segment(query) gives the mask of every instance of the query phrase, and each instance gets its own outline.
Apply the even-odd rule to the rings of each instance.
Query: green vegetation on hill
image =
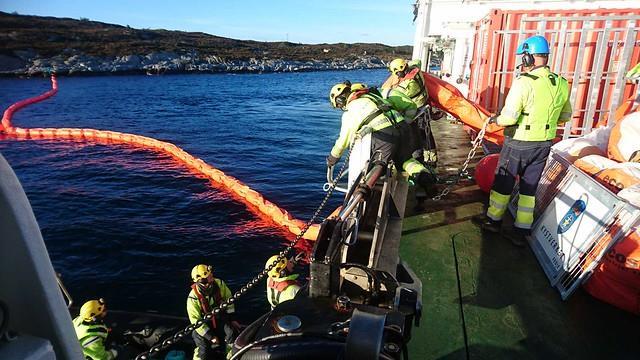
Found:
[[[357,43],[353,44],[299,44],[288,42],[264,42],[232,39],[196,32],[138,29],[84,19],[80,20],[63,18],[17,15],[0,12],[0,55],[14,56],[22,51],[34,52],[40,57],[50,57],[67,53],[80,53],[91,56],[102,57],[111,57],[135,54],[141,55],[156,52],[170,52],[178,54],[197,54],[201,56],[216,56],[225,60],[278,59],[300,61],[316,60],[351,59],[365,56],[373,56],[385,61],[398,57],[411,57],[411,46],[392,47],[380,44]]]

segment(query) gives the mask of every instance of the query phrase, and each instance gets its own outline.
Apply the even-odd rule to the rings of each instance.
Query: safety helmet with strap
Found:
[[[84,303],[81,308],[79,314],[83,320],[93,322],[97,321],[101,317],[106,313],[106,305],[105,300],[101,298],[96,300],[90,300]]]
[[[329,96],[332,107],[337,108],[343,109],[346,105],[347,101],[346,101],[351,91],[351,83],[347,81],[334,85],[330,91],[330,95]]]
[[[288,259],[284,258],[278,260],[278,255],[274,255],[269,258],[265,265],[265,269],[268,269],[277,259],[278,261],[272,269],[268,271],[268,276],[271,278],[281,278],[287,276]]]
[[[397,76],[401,76],[399,74],[405,71],[407,67],[407,61],[401,58],[396,58],[389,63],[389,67],[388,68],[391,73]]]
[[[522,43],[518,47],[516,53],[518,55],[522,55],[522,65],[526,67],[534,66],[535,62],[533,55],[548,55],[550,51],[549,50],[549,44],[547,40],[543,36],[537,35],[528,38]]]
[[[194,283],[202,282],[209,278],[213,271],[212,266],[203,264],[200,264],[193,267],[191,272],[191,276]]]
[[[352,92],[358,91],[361,90],[368,89],[368,86],[364,83],[352,83],[350,87]]]

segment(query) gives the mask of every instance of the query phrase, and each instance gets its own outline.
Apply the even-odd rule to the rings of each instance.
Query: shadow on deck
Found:
[[[408,262],[423,281],[423,314],[421,326],[414,330],[409,352],[412,359],[635,359],[639,357],[637,348],[640,343],[640,318],[598,301],[580,289],[566,301],[562,301],[558,292],[552,288],[529,247],[517,248],[499,235],[481,233],[470,221],[471,216],[483,212],[487,196],[469,182],[457,186],[455,191],[438,203],[429,200],[424,204],[425,210],[411,212],[416,201],[408,201],[401,245],[401,257]],[[461,126],[438,121],[433,128],[437,136],[440,159],[439,170],[443,174],[452,171],[462,163],[469,149],[467,138]]]

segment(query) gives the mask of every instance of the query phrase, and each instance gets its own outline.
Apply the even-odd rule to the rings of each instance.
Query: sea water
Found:
[[[186,316],[185,304],[190,282],[190,270],[197,263],[211,264],[217,277],[223,278],[234,292],[262,269],[269,256],[278,252],[291,240],[290,234],[260,218],[205,179],[197,176],[167,155],[131,146],[67,140],[18,141],[0,138],[0,151],[16,172],[31,203],[55,270],[60,272],[77,305],[91,298],[104,297],[112,310],[151,311]],[[363,70],[296,73],[255,74],[202,74],[196,75],[59,77],[59,93],[49,100],[26,108],[14,116],[14,125],[24,127],[72,127],[111,130],[148,136],[173,143],[253,188],[297,218],[306,221],[313,213],[323,196],[322,186],[326,177],[325,158],[339,132],[341,111],[329,107],[328,92],[332,85],[346,79],[378,86],[387,76],[386,70]],[[47,78],[33,79],[0,79],[0,105],[4,109],[15,101],[42,93],[51,87]],[[238,302],[237,311],[246,322],[268,309],[263,282]],[[324,217],[340,203],[340,196],[334,196],[324,212]]]

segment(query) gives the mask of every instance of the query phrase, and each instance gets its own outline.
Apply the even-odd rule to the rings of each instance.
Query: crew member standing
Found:
[[[231,298],[232,293],[223,280],[213,277],[212,266],[201,264],[193,268],[191,274],[193,282],[187,301],[187,311],[189,320],[193,324],[211,312],[223,302]],[[224,359],[227,351],[227,344],[232,344],[234,332],[240,328],[237,322],[229,319],[234,312],[234,304],[227,306],[226,312],[215,316],[210,320],[205,322],[194,330],[192,334],[196,347],[193,358],[195,360]]]
[[[389,71],[398,78],[397,83],[393,87],[408,96],[416,105],[419,110],[428,105],[428,92],[425,86],[423,73],[420,69],[421,63],[419,60],[408,62],[400,57],[390,62],[389,67]],[[415,124],[415,129],[418,133],[420,137],[423,149],[421,156],[426,164],[435,168],[437,163],[437,156],[436,143],[431,128],[430,120],[431,116],[431,109],[425,108],[423,114]]]
[[[550,71],[548,66],[549,44],[543,36],[531,36],[518,47],[517,54],[522,56],[521,74],[514,81],[505,101],[505,105],[496,119],[497,124],[505,127],[505,139],[490,196],[490,203],[486,214],[474,217],[474,222],[480,225],[482,229],[494,232],[500,232],[503,215],[507,209],[511,193],[515,184],[515,177],[519,176],[519,194],[518,207],[514,225],[514,231],[506,234],[516,246],[523,246],[526,242],[525,236],[529,235],[533,220],[536,189],[552,145],[552,141],[556,136],[557,125],[570,120],[572,111],[569,99],[569,87],[566,79]]]

